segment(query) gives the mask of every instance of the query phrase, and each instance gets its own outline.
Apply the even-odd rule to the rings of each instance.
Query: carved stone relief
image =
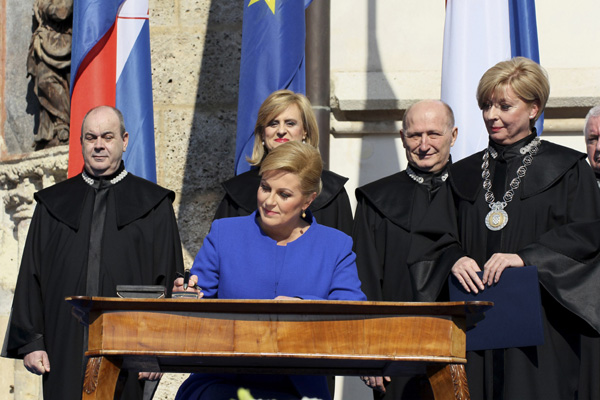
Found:
[[[27,72],[34,78],[34,91],[40,103],[40,110],[38,131],[33,134],[37,150],[68,143],[69,135],[70,94],[69,90],[71,55],[72,27],[73,0],[36,0],[34,7],[34,13],[37,25],[31,39],[27,63]]]

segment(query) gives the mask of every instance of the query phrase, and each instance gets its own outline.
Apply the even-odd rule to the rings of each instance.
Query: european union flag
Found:
[[[287,89],[304,94],[306,89],[305,72],[305,9],[312,0],[244,0],[244,9],[238,106],[235,169],[237,175],[251,169],[245,158],[251,155],[254,141],[253,132],[258,111],[263,101],[275,90]]]

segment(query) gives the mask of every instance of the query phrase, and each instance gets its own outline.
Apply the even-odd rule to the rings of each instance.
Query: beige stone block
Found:
[[[174,399],[176,394],[179,387],[183,382],[190,374],[165,374],[161,380],[159,384],[156,392],[153,399],[156,400],[170,400]]]
[[[172,33],[158,34],[151,35],[151,53],[154,105],[169,104],[187,105],[195,103],[196,88],[199,78],[204,42],[202,35],[176,31]]]
[[[201,0],[180,0],[181,4],[180,11],[180,18],[182,26],[202,26],[207,25],[210,27],[217,25],[241,25],[243,14],[243,2],[239,0],[225,0],[221,1]]]
[[[216,189],[205,191],[198,191],[191,193],[187,193],[182,195],[183,200],[182,205],[179,209],[177,214],[179,230],[183,248],[186,267],[191,267],[194,259],[198,251],[201,247],[204,238],[208,232],[213,219],[216,206],[223,196],[223,191]]]
[[[156,27],[160,26],[165,27],[171,27],[179,25],[178,17],[179,15],[179,0],[149,0],[150,27]]]
[[[186,105],[200,103],[226,103],[237,104],[237,96],[241,48],[241,28],[232,30],[208,30],[205,34],[189,30],[152,35],[152,62],[154,101],[156,105]]]
[[[211,4],[216,2],[209,0],[181,0],[181,6],[178,11],[178,16],[183,26],[199,26],[204,27],[208,25],[210,14]]]
[[[233,161],[235,148],[236,114],[232,109],[220,108],[209,110],[170,109],[163,112],[164,124],[169,127],[168,132],[163,132],[158,135],[158,142],[164,153],[165,182],[182,182],[181,191],[184,193],[215,188],[223,180],[233,176]]]
[[[25,369],[21,360],[8,359],[4,358],[0,358],[0,400],[38,400],[42,399],[42,392],[41,377],[35,375],[30,373]],[[4,337],[8,321],[8,315],[2,315],[0,318],[0,343],[4,343]]]
[[[205,43],[202,58],[199,80],[197,85],[196,102],[200,104],[222,105],[223,104],[230,105],[237,109],[237,105],[239,81],[239,74],[241,54],[241,25],[239,29],[215,30],[208,30],[204,40]]]

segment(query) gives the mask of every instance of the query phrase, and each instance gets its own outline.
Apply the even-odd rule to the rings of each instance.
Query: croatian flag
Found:
[[[254,130],[258,111],[262,103],[274,90],[286,89],[305,94],[306,89],[305,64],[305,39],[306,35],[305,10],[312,0],[244,0],[244,7],[238,105],[235,164],[235,173],[239,174],[249,170],[250,166],[246,160],[247,156],[251,156],[254,142]]]
[[[456,161],[483,149],[488,146],[488,136],[476,98],[476,91],[479,80],[485,71],[497,63],[518,56],[524,56],[539,63],[539,54],[534,0],[447,0],[443,52],[441,99],[450,105],[455,113],[456,125],[459,130],[457,141],[452,149],[452,158]],[[536,126],[539,135],[542,131],[543,120],[541,117]]]
[[[126,128],[129,134],[129,144],[123,157],[127,170],[138,176],[156,182],[155,153],[149,31],[149,13],[148,0],[78,0],[74,2],[73,21],[73,33],[71,75],[71,115],[68,177],[74,176],[82,171],[83,165],[80,139],[82,119],[91,108],[101,105],[109,105],[118,108],[123,114]]]

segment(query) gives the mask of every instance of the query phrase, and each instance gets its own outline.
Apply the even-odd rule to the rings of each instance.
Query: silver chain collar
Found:
[[[482,171],[483,187],[486,191],[484,197],[491,210],[485,217],[485,223],[488,229],[495,231],[500,230],[506,226],[508,222],[508,215],[504,209],[514,196],[514,192],[520,185],[521,179],[525,177],[527,171],[527,167],[531,165],[533,160],[533,156],[537,154],[541,140],[538,136],[531,141],[531,142],[520,149],[520,153],[524,155],[521,166],[517,170],[517,175],[509,184],[510,187],[504,195],[502,201],[495,202],[495,197],[492,191],[492,183],[490,179],[489,164],[489,159],[490,155],[495,159],[498,155],[497,151],[489,145],[482,158],[483,162],[481,167]]]
[[[411,178],[416,182],[419,184],[423,184],[424,182],[424,178],[416,174],[413,169],[409,166],[407,166],[406,171],[410,178]],[[447,180],[448,176],[448,172],[443,172],[445,173],[441,175],[441,180],[445,182]]]

